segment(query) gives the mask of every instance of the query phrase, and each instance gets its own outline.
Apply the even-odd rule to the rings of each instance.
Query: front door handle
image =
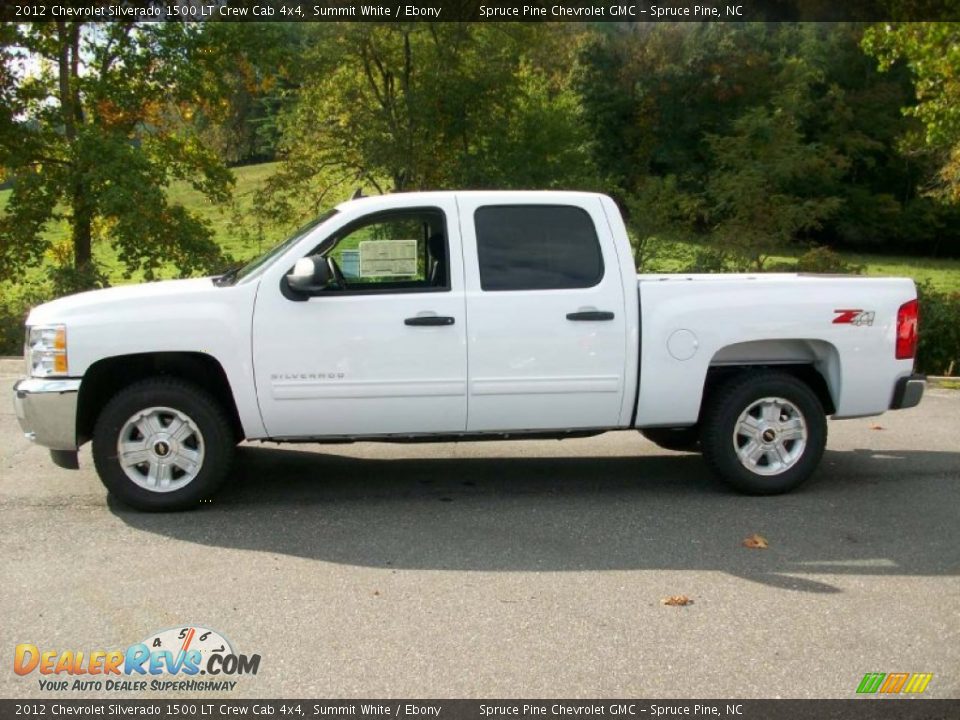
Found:
[[[410,326],[447,326],[455,324],[455,317],[445,316],[427,315],[429,316],[417,316],[404,319],[404,324]]]
[[[615,315],[613,312],[607,311],[580,311],[566,314],[566,319],[573,321],[609,321],[614,319]]]

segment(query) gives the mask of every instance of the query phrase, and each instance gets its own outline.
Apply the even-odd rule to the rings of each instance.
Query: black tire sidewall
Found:
[[[729,485],[740,492],[758,495],[770,495],[788,492],[807,480],[819,464],[826,445],[827,431],[826,417],[822,405],[813,391],[801,381],[785,373],[770,372],[758,377],[743,377],[736,379],[715,396],[715,403],[707,414],[701,445],[705,457],[716,474]],[[763,476],[752,472],[741,463],[736,453],[732,439],[734,428],[740,416],[750,405],[765,397],[780,397],[793,403],[802,413],[807,430],[807,441],[802,455],[795,465],[779,475]]]
[[[234,442],[229,425],[215,400],[200,388],[178,380],[157,379],[139,382],[123,390],[108,402],[99,416],[95,425],[92,444],[94,463],[101,480],[110,493],[129,506],[146,511],[184,510],[198,507],[204,500],[208,500],[224,479],[232,458]],[[198,476],[183,488],[169,492],[153,492],[139,486],[126,475],[117,458],[117,442],[119,434],[127,420],[139,411],[152,406],[171,407],[189,416],[201,431],[204,444],[204,460]]]

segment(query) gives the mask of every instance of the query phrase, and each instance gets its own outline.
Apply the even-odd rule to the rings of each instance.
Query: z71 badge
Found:
[[[860,309],[835,309],[834,312],[838,315],[833,319],[833,324],[849,324],[859,326],[873,326],[875,315],[875,311],[867,311]]]

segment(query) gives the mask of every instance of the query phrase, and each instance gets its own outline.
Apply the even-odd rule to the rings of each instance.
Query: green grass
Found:
[[[208,222],[218,243],[227,254],[239,260],[256,256],[283,238],[293,228],[273,227],[255,228],[250,212],[254,193],[276,169],[276,165],[270,163],[234,168],[236,183],[233,204],[216,206],[184,182],[171,184],[168,195],[171,202],[182,204]],[[864,266],[864,274],[880,276],[908,276],[919,282],[929,281],[938,290],[960,291],[960,260],[876,255],[856,253],[840,253],[849,262]],[[654,257],[644,270],[651,272],[665,272],[678,271],[691,262],[697,246],[693,243],[677,241],[654,242]],[[109,244],[98,241],[94,249],[95,259],[106,271],[112,283],[136,282],[142,279],[138,274],[128,277]],[[53,244],[68,242],[69,228],[65,221],[56,221],[47,228],[47,236]],[[44,269],[35,267],[26,274],[21,285],[29,286],[42,281]],[[770,258],[769,264],[792,264],[797,254],[791,249]],[[10,190],[0,191],[0,214],[5,209]],[[159,274],[163,277],[174,277],[178,274],[174,267],[167,267]],[[240,232],[237,222],[243,225],[246,232]]]
[[[844,253],[844,256],[848,261],[865,266],[864,274],[882,276],[904,276],[913,278],[916,282],[929,282],[934,288],[944,291],[960,291],[960,259],[922,258],[903,256],[882,256],[866,254]]]
[[[252,218],[251,211],[254,194],[278,168],[275,162],[234,168],[235,180],[233,204],[229,206],[213,204],[184,182],[173,183],[167,195],[170,202],[184,205],[210,224],[215,240],[226,253],[238,259],[248,259],[263,252],[281,239],[286,229],[279,227],[264,227],[262,240],[251,243],[242,241],[236,223]]]

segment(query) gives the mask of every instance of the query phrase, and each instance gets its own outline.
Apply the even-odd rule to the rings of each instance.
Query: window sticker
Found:
[[[366,240],[359,243],[360,261],[360,277],[417,277],[417,239],[400,239],[398,240]]]

